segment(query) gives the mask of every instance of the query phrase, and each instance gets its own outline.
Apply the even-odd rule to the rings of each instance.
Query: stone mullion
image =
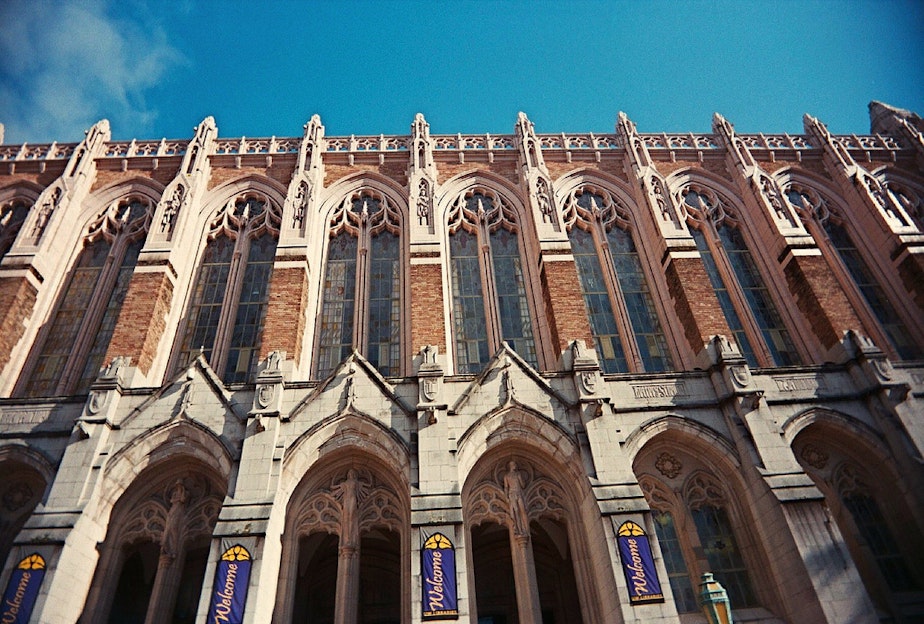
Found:
[[[342,536],[338,550],[338,560],[336,586],[336,598],[334,624],[356,624],[358,615],[360,559],[360,545],[344,545]]]
[[[369,310],[368,299],[371,294],[369,284],[371,236],[367,222],[360,229],[358,236],[354,304],[353,335],[352,339],[353,347],[368,358],[367,346],[368,336]]]
[[[483,289],[483,301],[488,328],[487,337],[490,357],[500,349],[503,341],[498,308],[496,281],[490,245],[490,228],[483,222],[479,222],[477,229],[477,235],[479,247],[479,259]]]
[[[211,352],[209,364],[219,377],[223,377],[237,312],[244,274],[246,269],[246,258],[249,252],[250,240],[250,233],[246,227],[238,232],[227,281],[226,289],[218,325]]]
[[[158,560],[158,566],[145,620],[145,624],[167,624],[172,621],[185,555],[185,544],[181,541],[177,552],[169,555],[162,551]]]

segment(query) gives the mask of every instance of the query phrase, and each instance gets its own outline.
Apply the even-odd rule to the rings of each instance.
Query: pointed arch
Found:
[[[787,326],[794,324],[788,316],[792,307],[777,303],[786,291],[779,284],[786,283],[778,273],[779,266],[765,259],[763,254],[752,254],[753,238],[746,209],[728,183],[710,172],[684,168],[668,176],[666,183],[678,206],[685,210],[688,225],[732,334],[743,356],[751,367],[793,365],[801,362],[802,355],[795,345],[799,335],[793,336]]]
[[[326,192],[318,213],[323,217],[318,223],[318,266],[323,267],[316,282],[318,307],[315,316],[313,368],[315,377],[324,378],[354,349],[360,351],[384,376],[395,377],[404,373],[408,359],[409,314],[402,303],[409,300],[409,285],[404,268],[408,265],[407,200],[405,192],[392,180],[376,173],[363,172],[340,180]]]
[[[546,329],[539,321],[544,311],[536,261],[538,252],[532,215],[509,182],[493,174],[468,172],[454,177],[441,186],[437,196],[438,212],[449,252],[443,278],[451,297],[447,329],[454,338],[447,347],[458,373],[477,374],[505,341],[537,370],[548,365]]]

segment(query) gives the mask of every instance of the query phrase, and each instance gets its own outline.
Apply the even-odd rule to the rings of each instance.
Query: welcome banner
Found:
[[[427,539],[422,549],[422,576],[423,580],[422,595],[422,619],[458,619],[455,551],[452,543],[447,537],[440,533],[435,533]]]
[[[244,611],[247,596],[252,559],[250,554],[242,545],[234,545],[226,550],[222,555],[217,567],[214,587],[211,595],[209,613],[207,620],[208,624],[242,624]]]
[[[45,572],[46,564],[42,556],[37,553],[33,553],[21,560],[12,573],[2,600],[2,607],[0,607],[0,621],[4,624],[24,624],[29,621]]]
[[[628,584],[630,605],[664,602],[664,598],[656,572],[648,537],[643,529],[636,523],[627,521],[620,526],[617,533],[617,539],[624,572]]]

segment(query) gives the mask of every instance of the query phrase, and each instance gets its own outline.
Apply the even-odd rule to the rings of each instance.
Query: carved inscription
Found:
[[[686,396],[688,393],[685,383],[681,381],[676,382],[655,384],[638,384],[632,386],[634,397],[638,399],[669,398],[677,396]]]
[[[44,422],[48,415],[47,410],[22,410],[10,411],[4,410],[0,415],[0,423],[11,425],[27,425],[38,424]]]
[[[773,379],[776,384],[779,391],[784,392],[792,392],[815,391],[822,389],[823,385],[816,377],[774,377]]]

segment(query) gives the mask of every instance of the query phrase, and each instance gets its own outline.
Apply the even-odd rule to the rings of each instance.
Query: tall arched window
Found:
[[[585,187],[572,193],[565,205],[565,219],[578,272],[582,292],[601,365],[606,373],[671,370],[672,363],[662,328],[629,226],[627,209],[605,191]]]
[[[259,356],[270,281],[276,249],[280,216],[278,208],[262,195],[248,193],[228,202],[215,217],[193,289],[186,328],[181,345],[177,362],[178,369],[188,366],[201,350],[214,370],[220,371],[225,383],[247,382],[255,371]]]
[[[4,257],[11,248],[30,210],[31,203],[21,199],[16,199],[0,206],[0,260]]]
[[[319,378],[325,378],[356,346],[384,376],[400,375],[401,353],[401,276],[400,225],[398,213],[385,196],[365,189],[345,200],[330,219],[328,251],[322,295],[316,371]]]
[[[83,241],[84,246],[67,279],[67,284],[58,302],[46,332],[40,338],[42,345],[25,381],[25,394],[29,396],[65,395],[85,392],[100,370],[150,223],[153,205],[147,198],[131,197],[112,204],[92,222]]]
[[[452,320],[455,342],[456,371],[460,373],[477,373],[505,341],[522,357],[534,367],[538,367],[538,362],[520,243],[519,228],[513,209],[493,191],[478,187],[461,194],[450,210],[448,222],[452,297]]]
[[[690,222],[692,235],[702,258],[706,271],[727,321],[741,352],[750,366],[781,366],[799,364],[801,359],[772,297],[746,244],[730,205],[711,190],[695,185],[688,185],[681,194]]]
[[[810,230],[820,240],[821,248],[825,248],[825,239],[829,247],[834,250],[842,265],[901,359],[918,359],[924,356],[898,312],[892,304],[886,292],[878,281],[848,232],[846,223],[833,204],[827,201],[812,189],[793,184],[786,195],[807,222]],[[836,262],[829,253],[829,261]]]

